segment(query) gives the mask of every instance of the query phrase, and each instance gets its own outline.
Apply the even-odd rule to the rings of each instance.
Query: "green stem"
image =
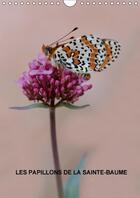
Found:
[[[60,167],[59,157],[58,150],[57,139],[56,132],[56,128],[55,113],[55,106],[53,105],[51,105],[50,109],[49,107],[50,111],[50,120],[51,136],[51,141],[52,145],[53,157],[55,170],[61,170]],[[58,198],[62,198],[64,197],[63,194],[63,186],[61,174],[59,175],[60,174],[56,174],[57,192],[58,190]]]

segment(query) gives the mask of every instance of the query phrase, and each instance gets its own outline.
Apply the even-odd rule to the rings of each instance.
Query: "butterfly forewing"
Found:
[[[56,63],[57,64],[61,64],[65,67],[74,71],[74,72],[81,73],[89,73],[94,70],[95,71],[100,71],[107,67],[108,63],[109,64],[116,59],[120,49],[120,47],[119,42],[108,39],[101,39],[96,37],[92,35],[84,35],[80,37],[71,41],[70,42],[63,45],[56,50],[53,58]]]

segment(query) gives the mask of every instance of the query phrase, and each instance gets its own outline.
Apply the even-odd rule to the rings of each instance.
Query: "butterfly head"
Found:
[[[42,47],[42,50],[46,56],[50,56],[53,52],[53,48],[48,45],[45,46],[44,44]]]

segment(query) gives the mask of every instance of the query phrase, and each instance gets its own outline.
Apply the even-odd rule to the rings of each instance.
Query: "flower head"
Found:
[[[79,97],[83,95],[85,91],[86,91],[92,88],[92,84],[85,84],[86,80],[79,74],[73,72],[63,67],[59,67],[59,68],[53,66],[50,61],[48,61],[45,55],[41,54],[42,55],[39,55],[37,59],[33,60],[29,65],[28,70],[23,73],[20,77],[18,81],[18,83],[22,89],[24,94],[28,97],[29,100],[40,101],[41,101],[46,104],[51,105],[53,101],[53,105],[57,101],[63,101],[71,103],[73,103],[79,99]]]

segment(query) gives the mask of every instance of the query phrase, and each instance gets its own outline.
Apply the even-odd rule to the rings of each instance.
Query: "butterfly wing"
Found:
[[[113,61],[115,57],[115,52],[116,46],[113,45],[114,41],[106,39],[101,39],[96,37],[92,35],[84,35],[65,44],[57,49],[54,54],[53,58],[56,64],[59,64],[78,73],[89,73],[93,70],[96,71],[100,71],[104,68],[105,68],[107,64],[110,64],[111,60]]]
[[[106,56],[103,63],[99,69],[99,71],[103,71],[101,70],[108,68],[106,67],[111,65],[111,63],[112,63],[117,59],[120,53],[120,49],[121,47],[118,41],[117,41],[110,39],[102,39],[104,43],[104,45],[106,49]]]

